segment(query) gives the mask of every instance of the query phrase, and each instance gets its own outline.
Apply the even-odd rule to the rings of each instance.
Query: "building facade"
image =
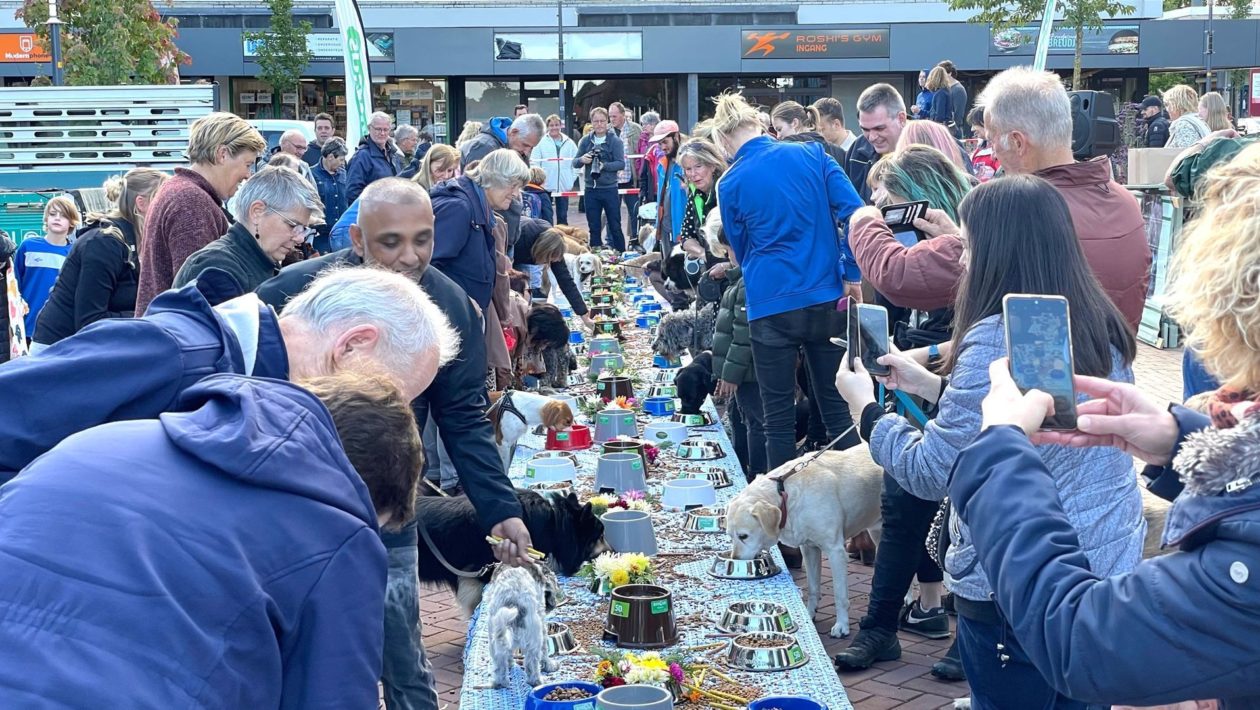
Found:
[[[972,97],[996,71],[1030,61],[1039,28],[1019,27],[996,33],[937,2],[817,2],[798,4],[704,0],[659,4],[614,3],[603,0],[503,0],[361,0],[360,7],[369,42],[376,108],[389,112],[400,123],[429,127],[440,140],[450,140],[464,122],[509,114],[521,103],[544,115],[561,110],[559,27],[563,26],[564,107],[569,126],[581,126],[592,108],[620,100],[638,114],[651,109],[688,126],[712,113],[712,97],[736,87],[757,103],[768,107],[787,99],[807,103],[828,95],[839,99],[854,122],[853,103],[861,89],[877,81],[891,82],[913,102],[918,72],[948,58],[957,65]],[[345,94],[336,21],[330,0],[297,0],[294,15],[313,23],[308,42],[314,55],[299,92],[277,97],[257,76],[252,46],[243,33],[266,28],[269,16],[254,3],[207,0],[178,0],[161,11],[180,20],[178,44],[192,59],[180,72],[184,80],[217,82],[221,106],[248,118],[311,118],[321,110],[343,118]],[[1149,72],[1203,68],[1203,36],[1207,21],[1198,15],[1164,19],[1160,0],[1140,0],[1133,15],[1108,22],[1101,32],[1086,31],[1082,63],[1088,86],[1128,100],[1146,93]],[[1214,21],[1216,69],[1260,67],[1260,20]],[[0,50],[0,75],[8,85],[19,84],[48,69],[45,57]],[[1070,74],[1075,44],[1072,29],[1056,27],[1047,66]],[[1,1],[0,49],[18,45],[23,28],[14,26],[8,0]]]

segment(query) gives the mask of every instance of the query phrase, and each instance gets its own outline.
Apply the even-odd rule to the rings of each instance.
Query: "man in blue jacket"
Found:
[[[1260,568],[1260,477],[1253,459],[1260,442],[1260,418],[1250,413],[1232,429],[1210,429],[1207,418],[1177,406],[1167,411],[1131,385],[1077,376],[1076,389],[1096,399],[1080,406],[1077,433],[1036,432],[1053,408],[1052,397],[1038,390],[1022,395],[1010,376],[1006,358],[991,365],[992,388],[983,403],[983,432],[955,461],[949,486],[950,498],[969,527],[974,546],[993,586],[995,602],[1016,634],[1001,651],[1026,657],[1058,692],[1087,703],[1150,706],[1189,700],[1220,699],[1222,710],[1260,707],[1260,617],[1255,610],[1259,596],[1251,567]],[[1027,435],[1039,443],[1078,446],[1119,446],[1155,467],[1168,467],[1174,458],[1183,471],[1166,471],[1186,484],[1168,514],[1163,544],[1180,550],[1144,561],[1130,573],[1102,579],[1093,573],[1059,500],[1050,474]],[[1207,430],[1187,440],[1189,432]]]
[[[391,137],[392,120],[388,114],[381,112],[376,112],[371,115],[369,123],[369,134],[362,139],[347,168],[347,204],[354,202],[368,185],[379,179],[396,176],[403,170],[402,155],[395,145]]]
[[[449,335],[447,320],[414,283],[389,274],[351,273],[329,275],[307,290],[300,308],[291,308],[281,319],[253,294],[239,295],[239,285],[223,271],[207,270],[193,284],[158,295],[143,318],[101,320],[33,356],[20,358],[0,366],[0,389],[4,403],[0,416],[0,483],[70,435],[106,422],[154,418],[175,406],[186,389],[214,373],[232,373],[279,379],[301,379],[347,369],[383,369],[397,379],[408,398],[423,392],[431,379],[424,364],[430,353],[413,350],[414,332],[431,328]]]
[[[387,558],[377,534],[378,524],[395,527],[414,515],[414,493],[423,454],[408,403],[388,376],[347,373],[308,381],[311,392],[284,381],[216,374],[187,390],[176,408],[158,418],[98,426],[65,440],[0,490],[0,703],[6,707],[370,708],[377,704]]]
[[[442,368],[424,395],[412,403],[421,430],[432,414],[463,486],[485,530],[507,540],[511,550],[500,551],[500,559],[520,561],[531,542],[515,492],[503,469],[493,438],[493,427],[484,415],[488,403],[485,392],[486,357],[482,323],[467,293],[430,264],[434,238],[434,216],[428,195],[417,184],[395,178],[374,183],[361,197],[358,224],[351,226],[352,248],[287,267],[258,289],[260,298],[280,310],[322,270],[334,266],[376,266],[405,275],[418,283],[446,315],[459,335],[460,351],[447,367]],[[386,648],[383,677],[386,703],[389,708],[437,710],[437,697],[431,669],[423,649],[417,584],[418,532],[414,522],[399,532],[382,535],[390,556],[389,589],[386,617]]]

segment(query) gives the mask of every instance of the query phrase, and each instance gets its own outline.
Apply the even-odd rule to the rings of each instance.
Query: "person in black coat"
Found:
[[[86,225],[79,231],[50,296],[40,314],[32,340],[43,346],[51,345],[100,319],[134,317],[139,271],[138,246],[143,234],[143,215],[147,211],[153,195],[166,178],[166,174],[151,168],[134,168],[121,177],[113,177],[105,184],[106,196],[117,206],[110,213],[89,215]]]
[[[4,342],[0,344],[0,363],[8,362],[10,355],[10,341],[14,337],[10,330],[9,309],[7,281],[12,259],[17,250],[17,246],[14,240],[10,238],[6,232],[0,229],[0,325],[5,335]]]
[[[376,266],[413,277],[447,317],[461,339],[457,356],[440,370],[428,389],[411,403],[421,432],[432,414],[465,491],[484,529],[505,540],[506,551],[518,564],[528,560],[525,551],[532,544],[519,501],[503,469],[491,424],[484,414],[488,406],[485,381],[487,363],[482,321],[467,293],[431,263],[434,245],[434,214],[428,194],[415,183],[397,178],[375,182],[360,197],[358,222],[351,227],[351,248],[289,266],[257,290],[259,298],[279,311],[321,271],[332,266]],[[394,592],[387,599],[385,656],[382,674],[386,696],[407,707],[437,707],[433,676],[421,644],[417,576],[417,529],[414,521],[400,532],[381,535],[391,559],[389,585]]]
[[[588,309],[565,261],[565,240],[562,234],[542,219],[526,218],[522,222],[521,235],[515,250],[513,265],[517,269],[531,274],[531,285],[536,282],[531,267],[539,267],[539,272],[549,266],[559,287],[575,313],[589,326],[593,327],[593,322],[588,315]],[[540,289],[535,287],[534,298],[546,298]]]
[[[820,144],[826,153],[830,156],[843,168],[845,161],[845,152],[842,148],[827,141],[816,129],[821,122],[819,110],[813,106],[806,107],[794,101],[787,101],[777,104],[771,114],[771,121],[779,140],[789,142],[814,142]]]

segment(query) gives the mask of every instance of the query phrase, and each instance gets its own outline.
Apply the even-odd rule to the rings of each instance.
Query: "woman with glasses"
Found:
[[[323,220],[323,206],[314,185],[292,170],[278,167],[266,167],[247,181],[238,194],[235,204],[235,222],[223,236],[191,255],[176,275],[173,285],[178,288],[196,279],[205,269],[216,268],[231,274],[245,292],[252,291],[268,279],[276,275],[284,258],[303,243],[312,231],[311,223]]]

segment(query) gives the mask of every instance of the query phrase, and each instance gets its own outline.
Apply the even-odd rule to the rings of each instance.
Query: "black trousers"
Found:
[[[795,393],[797,356],[801,354],[809,374],[811,387],[810,397],[816,399],[830,439],[836,438],[853,425],[848,406],[834,387],[834,378],[844,351],[828,339],[843,334],[845,326],[844,315],[836,311],[833,304],[829,302],[753,320],[749,323],[754,361],[763,404],[768,470],[772,470],[795,457]],[[861,442],[855,429],[841,441],[837,448],[848,448]]]
[[[921,583],[941,582],[943,578],[942,572],[926,551],[925,541],[940,502],[923,500],[906,491],[889,475],[885,474],[881,505],[883,520],[881,537],[876,556],[867,615],[860,622],[861,628],[880,628],[896,632],[901,605],[916,573]]]

